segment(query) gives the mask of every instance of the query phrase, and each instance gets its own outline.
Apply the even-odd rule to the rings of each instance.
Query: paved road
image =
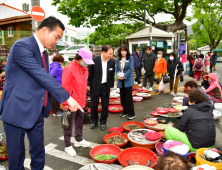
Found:
[[[45,136],[46,161],[45,170],[77,170],[84,165],[93,162],[93,161],[90,157],[89,153],[91,148],[96,145],[100,144],[104,144],[103,137],[108,133],[108,129],[115,126],[121,126],[122,123],[129,121],[125,118],[119,118],[120,114],[112,114],[110,113],[107,124],[107,131],[101,131],[99,127],[93,130],[89,129],[89,125],[84,125],[83,136],[85,140],[92,142],[90,148],[75,148],[78,156],[74,157],[69,157],[64,151],[63,131],[60,125],[60,118],[50,115],[49,118],[45,119],[45,126],[44,130]],[[172,103],[172,96],[167,93],[163,95],[153,95],[150,99],[144,100],[141,102],[134,103],[136,115],[135,121],[143,122],[143,117],[148,114],[152,111],[157,107],[169,107],[170,103]],[[217,134],[216,141],[216,147],[222,147],[222,119],[215,121]],[[28,141],[26,136],[26,154],[25,165],[26,169],[30,169],[30,157],[28,151],[29,146]],[[222,68],[221,64],[217,64],[217,72],[219,76],[222,75]],[[0,165],[7,167],[7,161],[0,161]],[[113,165],[116,169],[120,169],[121,167],[119,163]],[[186,75],[185,82],[192,79]],[[130,142],[122,149],[126,148],[131,147]],[[0,129],[4,129],[2,123],[0,120]],[[183,87],[184,82],[179,84],[179,87]],[[222,82],[222,77],[219,77],[219,81]],[[4,139],[2,140],[5,141],[5,136],[3,135]]]

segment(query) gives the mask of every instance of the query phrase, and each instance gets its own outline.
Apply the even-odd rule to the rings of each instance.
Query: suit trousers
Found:
[[[56,112],[60,111],[60,105],[55,99],[52,95],[51,97],[52,105],[52,109],[53,113],[58,113]]]
[[[70,126],[69,128],[64,130],[64,137],[65,143],[65,147],[67,147],[71,146],[71,144],[70,140],[72,135],[72,131],[74,123],[75,123],[75,139],[78,143],[79,142],[83,140],[82,135],[83,137],[83,132],[82,134],[83,129],[84,113],[82,111],[78,110],[75,112],[71,112],[71,121]]]
[[[143,81],[143,87],[147,88],[146,87],[147,83],[147,78],[148,78],[150,83],[150,87],[153,87],[154,78],[154,74],[152,75],[148,75],[145,73],[144,72]]]
[[[97,124],[98,122],[99,117],[98,116],[98,111],[99,97],[101,97],[102,110],[100,118],[100,125],[105,125],[107,121],[108,115],[109,111],[108,113],[109,98],[109,94],[107,92],[107,83],[102,83],[104,84],[101,84],[99,92],[99,96],[95,97],[96,96],[91,96],[91,113],[90,115],[91,119],[91,123],[93,124]]]
[[[134,67],[136,74],[135,82],[138,82],[136,83],[141,84],[140,77],[141,79],[141,68],[138,68]]]
[[[25,152],[25,145],[24,140],[25,134],[26,132],[29,142],[29,151],[31,158],[31,163],[30,165],[32,170],[44,170],[45,160],[44,137],[44,119],[42,115],[42,113],[40,113],[40,115],[37,121],[31,129],[25,129],[11,125],[7,123],[3,122],[4,128],[6,135],[7,148],[9,160],[9,169],[12,170],[24,170],[24,166]]]
[[[177,76],[175,82],[174,87],[173,85],[174,81],[174,77],[170,77],[170,91],[174,90],[172,91],[175,93],[177,93],[178,89],[178,87],[180,76]]]
[[[134,106],[133,102],[132,93],[132,87],[125,87],[124,84],[124,80],[122,80],[122,88],[120,88],[120,92],[121,104],[123,107],[123,111],[122,115],[124,115],[128,114],[129,117],[135,116]]]

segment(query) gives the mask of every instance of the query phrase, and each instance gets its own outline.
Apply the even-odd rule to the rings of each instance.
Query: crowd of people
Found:
[[[51,101],[54,115],[59,116],[61,108],[64,111],[70,110],[71,114],[71,123],[69,128],[64,130],[65,152],[71,156],[75,156],[76,152],[71,144],[71,139],[73,126],[75,126],[75,147],[87,147],[91,144],[83,139],[83,126],[84,112],[87,90],[90,92],[91,106],[91,122],[90,129],[95,129],[99,124],[102,131],[106,130],[106,124],[108,117],[108,109],[110,92],[114,86],[114,76],[116,73],[117,81],[117,85],[120,89],[120,94],[121,104],[123,107],[122,118],[127,117],[130,121],[136,117],[133,103],[132,92],[132,88],[136,82],[140,86],[147,89],[147,78],[150,84],[149,91],[153,91],[154,79],[156,75],[156,93],[164,94],[159,89],[159,85],[164,75],[168,74],[170,81],[170,94],[177,96],[178,86],[180,76],[186,72],[185,64],[187,60],[185,52],[183,53],[182,62],[178,60],[177,56],[173,52],[169,54],[169,60],[164,59],[162,50],[157,52],[157,58],[150,45],[145,48],[146,53],[142,54],[140,45],[137,47],[136,51],[130,54],[128,45],[122,44],[119,49],[116,62],[112,59],[114,50],[111,45],[103,45],[101,55],[92,58],[92,52],[85,48],[81,48],[73,61],[71,61],[64,69],[60,66],[64,61],[63,55],[55,55],[49,69],[48,55],[44,48],[52,49],[62,36],[65,28],[61,21],[53,17],[48,17],[41,22],[36,33],[30,37],[16,41],[11,48],[6,69],[6,59],[1,60],[2,67],[1,70],[6,72],[5,77],[7,81],[4,87],[0,105],[0,112],[4,127],[7,139],[7,147],[9,158],[9,170],[24,169],[25,148],[24,141],[25,134],[27,134],[29,141],[29,151],[31,158],[31,169],[43,169],[45,164],[44,137],[44,117],[48,117],[51,107]],[[203,80],[203,88],[199,87],[195,81],[188,81],[184,86],[189,92],[188,97],[183,99],[183,105],[190,106],[185,111],[179,124],[175,127],[170,127],[166,129],[166,138],[179,141],[188,145],[192,151],[202,147],[212,147],[215,143],[215,128],[212,111],[213,103],[221,102],[222,93],[221,86],[217,80],[217,75],[214,73],[202,73],[210,62],[210,69],[216,65],[209,54],[206,54],[205,60],[203,54],[195,58],[190,57],[191,62],[191,66],[195,71],[195,79],[198,75],[198,82],[202,74]],[[184,159],[173,154],[169,153],[166,157],[162,157],[156,167],[159,170],[164,168],[167,169],[178,167],[185,170],[191,167]],[[98,106],[101,97],[102,111],[99,119]],[[143,75],[143,86],[140,80],[142,71]],[[136,72],[136,78],[134,81],[133,68]]]

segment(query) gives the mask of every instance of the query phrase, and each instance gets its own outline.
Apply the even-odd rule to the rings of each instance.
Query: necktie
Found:
[[[46,59],[45,61],[46,57],[46,51],[44,50],[42,54],[42,58],[44,67],[46,71],[47,71]],[[43,103],[44,107],[46,107],[48,100],[48,91],[46,90],[45,98],[44,101],[44,105]]]

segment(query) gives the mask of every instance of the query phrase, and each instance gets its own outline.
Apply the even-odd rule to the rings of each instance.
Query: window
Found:
[[[71,42],[75,42],[75,38],[73,37],[71,37]]]
[[[12,37],[13,35],[13,27],[8,27],[8,37]]]
[[[68,36],[65,36],[65,40],[67,43],[68,39]]]

